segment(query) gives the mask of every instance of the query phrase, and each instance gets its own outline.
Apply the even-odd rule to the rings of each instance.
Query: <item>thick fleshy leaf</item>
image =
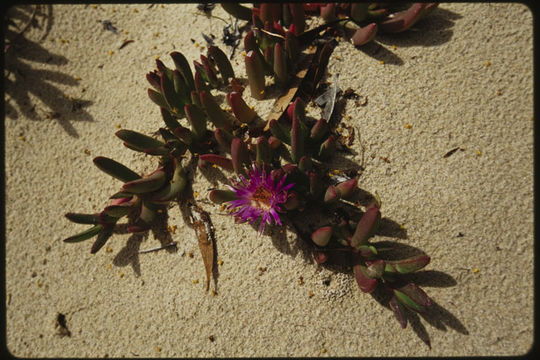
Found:
[[[94,254],[102,248],[110,237],[112,236],[113,232],[113,226],[105,226],[99,233],[97,237],[90,250],[91,254]]]
[[[158,91],[161,91],[161,81],[159,75],[157,71],[148,72],[146,76],[147,80],[154,89]]]
[[[244,48],[246,52],[246,53],[252,50],[254,51],[258,49],[258,47],[255,35],[253,30],[251,30],[245,35],[244,40]]]
[[[353,266],[354,275],[358,285],[363,292],[369,293],[373,291],[377,285],[377,279],[371,278],[366,275],[366,266],[359,264]]]
[[[109,197],[109,199],[122,199],[129,198],[129,200],[132,196],[133,198],[133,194],[128,192],[124,192],[120,191],[121,192],[118,192]],[[127,200],[122,200],[122,202],[126,201]],[[128,199],[127,201],[129,201]]]
[[[195,92],[199,93],[203,91],[210,91],[210,87],[207,84],[205,78],[204,80],[204,75],[202,75],[201,71],[197,70],[195,72],[194,79]]]
[[[336,4],[332,3],[329,3],[324,6],[320,6],[320,14],[323,19],[327,22],[329,22],[333,21],[337,19],[336,12]]]
[[[273,70],[279,83],[283,84],[287,83],[288,79],[288,71],[287,56],[284,48],[281,43],[276,43],[273,50]]]
[[[128,182],[123,185],[122,190],[138,194],[141,193],[146,193],[157,190],[165,184],[166,180],[166,172],[162,169],[158,169],[147,176],[139,179]]]
[[[209,195],[209,199],[213,202],[219,204],[223,204],[221,203],[232,201],[236,199],[236,195],[233,191],[229,190],[223,190],[217,189],[219,190],[214,190],[210,191]]]
[[[244,173],[244,166],[249,165],[250,161],[248,149],[245,143],[239,138],[235,137],[231,143],[231,158],[234,171],[238,174]]]
[[[357,248],[361,245],[365,245],[365,244],[376,228],[380,220],[381,215],[379,209],[376,205],[375,203],[368,207],[362,217],[358,223],[355,231],[351,240],[351,245]]]
[[[340,197],[340,193],[339,193],[334,185],[330,185],[327,189],[324,198],[324,202],[327,203],[332,203],[337,201]]]
[[[179,162],[175,158],[175,170],[172,178],[166,186],[161,190],[152,196],[151,201],[157,203],[166,203],[173,200],[175,198],[183,191],[187,183],[187,175],[185,170]]]
[[[346,199],[352,196],[357,187],[358,182],[358,178],[353,178],[340,183],[336,186],[336,188],[339,192],[342,198]]]
[[[156,104],[162,108],[169,109],[169,106],[167,102],[161,93],[155,90],[148,88],[148,95],[151,100]]]
[[[430,261],[430,257],[426,255],[421,254],[413,257],[401,260],[391,261],[387,261],[385,271],[394,273],[396,272],[402,274],[411,273],[421,269],[425,267]]]
[[[265,136],[261,136],[257,139],[256,146],[256,163],[260,165],[265,164],[269,164],[271,160],[272,156],[271,149]]]
[[[165,99],[166,102],[171,110],[176,113],[180,112],[184,104],[181,98],[177,94],[175,89],[174,80],[170,79],[166,74],[160,74],[161,86],[161,93]]]
[[[351,42],[356,46],[361,46],[373,40],[377,32],[378,26],[375,22],[357,30],[356,31],[353,36],[352,35]]]
[[[425,292],[421,288],[416,285],[412,283],[407,283],[406,285],[393,289],[394,294],[399,302],[411,309],[418,312],[425,312],[427,307],[431,305],[431,301]]]
[[[300,115],[297,115],[295,110],[295,114],[293,117],[291,131],[291,157],[294,162],[298,162],[303,155],[304,157],[305,151],[305,126],[304,126]],[[295,107],[298,108],[298,106]]]
[[[288,197],[283,206],[286,210],[290,211],[295,210],[301,207],[302,205],[302,200],[300,196],[297,192],[289,192]]]
[[[133,181],[142,177],[130,169],[118,162],[109,158],[99,156],[93,159],[94,164],[101,170],[110,175],[124,182]]]
[[[191,126],[191,131],[195,138],[199,140],[203,138],[206,132],[206,122],[207,118],[205,113],[201,109],[195,105],[191,104],[186,104],[184,107],[185,114]]]
[[[295,28],[295,35],[297,36],[303,33],[305,29],[305,13],[304,8],[302,3],[289,3],[289,7],[291,15],[291,21]]]
[[[250,107],[247,104],[243,99],[240,93],[236,92],[231,92],[226,95],[227,100],[237,120],[241,123],[250,123],[257,117],[257,113]]]
[[[378,252],[376,248],[374,246],[370,245],[359,245],[357,248],[361,257],[365,259],[372,259]]]
[[[135,221],[135,223],[127,228],[128,232],[135,233],[142,232],[148,230],[150,227],[157,214],[157,206],[147,201],[143,201],[141,207],[141,211],[138,218]]]
[[[216,64],[218,68],[222,78],[224,84],[228,84],[230,78],[234,78],[234,71],[230,62],[225,53],[216,46],[210,46],[208,49],[208,56],[212,58]]]
[[[264,67],[261,59],[256,56],[254,50],[250,50],[245,57],[245,66],[250,87],[251,92],[251,96],[258,100],[264,99],[265,91],[265,86]]]
[[[206,78],[212,88],[216,88],[219,86],[219,82],[217,76],[216,71],[212,64],[207,57],[201,54],[200,56],[202,65],[204,69],[204,73],[206,74]]]
[[[312,240],[317,246],[324,247],[328,244],[331,238],[332,234],[332,227],[328,226],[326,226],[318,229],[312,233],[311,238]]]
[[[290,133],[276,120],[271,120],[269,123],[269,128],[273,136],[280,140],[281,141],[287,144],[290,144]]]
[[[268,22],[273,23],[274,21],[278,22],[281,18],[281,10],[282,12],[281,5],[278,3],[260,3],[259,10],[259,17],[263,23]]]
[[[214,130],[214,136],[219,145],[221,146],[223,150],[229,153],[230,153],[231,144],[233,137],[233,135],[224,129],[218,128]]]
[[[221,167],[225,169],[225,170],[232,171],[234,170],[232,160],[223,156],[214,154],[202,154],[204,155],[200,155],[200,159],[211,163]]]
[[[315,124],[312,128],[310,134],[311,139],[316,142],[320,141],[328,131],[328,123],[324,120],[326,119],[320,118]]]
[[[431,13],[434,9],[438,7],[439,3],[426,3],[426,5],[420,16],[420,19],[422,19]]]
[[[335,152],[336,148],[336,141],[334,136],[330,135],[321,145],[319,149],[318,156],[322,159],[327,159],[331,157]]]
[[[350,4],[350,15],[353,20],[359,23],[365,20],[368,14],[368,9],[369,3],[362,3],[354,2]]]
[[[157,148],[164,146],[165,144],[162,142],[149,136],[145,135],[135,131],[123,129],[116,132],[115,135],[119,138],[124,141],[126,146],[129,145],[133,149],[140,151],[145,151],[146,149]]]
[[[168,129],[174,132],[174,131],[177,127],[181,127],[177,119],[171,115],[170,111],[169,111],[164,108],[160,108],[161,114],[164,121]]]
[[[228,2],[222,2],[221,5],[224,10],[232,15],[237,18],[242,20],[249,21],[251,20],[252,12],[250,8],[244,6],[239,4],[240,3]]]
[[[173,79],[174,89],[182,104],[185,104],[190,102],[190,91],[191,91],[186,83],[184,78],[179,71],[175,69],[173,72]]]
[[[313,166],[313,164],[312,160],[310,156],[304,156],[302,157],[301,157],[298,163],[298,167],[300,171],[305,172],[311,170]]]
[[[71,243],[81,242],[90,238],[96,235],[103,229],[103,225],[97,224],[99,225],[95,225],[87,230],[82,232],[78,234],[67,238],[63,240],[64,242]]]
[[[315,261],[319,264],[325,263],[326,262],[328,258],[326,254],[326,253],[319,251],[314,251],[313,253]]]
[[[210,92],[204,91],[200,91],[200,102],[205,111],[208,116],[208,118],[217,128],[232,129],[232,124],[231,120],[226,113],[220,106]]]
[[[160,75],[164,74],[164,75],[168,76],[171,81],[172,79],[172,70],[170,69],[166,66],[164,64],[160,59],[156,59],[155,62],[156,62],[156,66]]]
[[[407,324],[407,319],[404,313],[404,309],[400,302],[397,299],[395,295],[393,295],[389,302],[389,305],[392,310],[402,329],[405,329]]]
[[[384,8],[379,8],[381,9],[369,9],[368,12],[368,17],[371,19],[375,19],[375,20],[384,18],[385,17],[388,15],[388,10]]]
[[[176,69],[181,73],[184,78],[186,84],[190,90],[190,91],[195,89],[193,75],[191,69],[187,60],[184,55],[180,53],[175,51],[170,53],[170,55],[174,62]]]
[[[107,215],[115,218],[119,218],[126,215],[131,211],[133,210],[133,204],[129,203],[125,204],[117,205],[110,205],[104,208],[103,212]]]
[[[201,108],[203,108],[203,105],[202,105],[199,93],[197,91],[193,90],[190,94],[191,103]],[[202,90],[205,91],[207,90]]]
[[[174,131],[174,134],[186,144],[188,145],[188,146],[192,144],[194,140],[194,136],[192,132],[187,128],[182,126],[178,126]]]
[[[65,217],[72,222],[82,224],[98,224],[99,220],[99,214],[94,214],[72,213],[67,213],[66,212]]]
[[[427,4],[423,3],[413,3],[410,8],[404,11],[400,12],[396,14],[391,18],[380,23],[379,28],[381,32],[390,33],[395,33],[404,31],[411,27],[415,23],[420,19],[422,13],[426,7]]]
[[[166,144],[175,143],[179,143],[179,141],[178,137],[171,132],[171,131],[166,128],[159,128],[158,130],[161,136],[166,143]]]
[[[376,260],[367,262],[366,263],[365,275],[371,278],[379,278],[383,275],[385,268],[385,261],[380,259]]]
[[[277,137],[271,136],[268,139],[268,141],[269,145],[272,150],[276,150],[281,146],[282,142]]]

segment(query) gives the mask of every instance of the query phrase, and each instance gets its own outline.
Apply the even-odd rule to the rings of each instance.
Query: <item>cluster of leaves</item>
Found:
[[[330,207],[337,207],[357,191],[358,176],[347,176],[337,181],[329,175],[329,162],[340,146],[335,124],[326,116],[317,120],[307,116],[305,107],[323,77],[335,40],[312,42],[330,23],[341,27],[343,20],[359,24],[352,39],[362,37],[372,39],[376,30],[403,31],[427,13],[434,5],[418,4],[390,18],[387,9],[367,4],[332,4],[312,6],[297,3],[285,4],[259,4],[251,9],[237,4],[223,3],[223,8],[237,17],[252,21],[252,28],[244,38],[246,72],[251,96],[257,100],[265,98],[267,83],[265,76],[270,76],[286,93],[276,102],[279,106],[265,121],[243,100],[244,87],[237,78],[225,53],[215,46],[209,46],[206,54],[193,62],[194,74],[185,56],[178,52],[170,53],[175,68],[169,68],[160,60],[156,60],[156,69],[147,74],[149,98],[160,107],[164,127],[159,128],[160,140],[131,130],[120,130],[116,134],[129,149],[159,157],[157,170],[142,176],[112,159],[97,156],[93,161],[99,169],[123,182],[121,189],[111,197],[111,203],[98,214],[67,213],[66,217],[73,222],[92,225],[89,229],[66,239],[65,242],[79,242],[97,236],[91,248],[92,253],[97,252],[110,237],[119,219],[126,216],[132,219],[127,232],[142,232],[148,230],[159,213],[165,210],[169,202],[185,198],[189,180],[184,162],[188,151],[202,169],[210,166],[235,174],[241,181],[232,181],[233,185],[252,181],[276,183],[261,192],[253,191],[250,199],[265,203],[280,226],[278,217],[292,222],[304,209],[316,209],[324,215]],[[360,289],[371,293],[379,283],[393,294],[390,305],[403,328],[406,324],[403,307],[422,312],[431,303],[427,295],[413,283],[403,281],[400,276],[423,268],[431,260],[425,255],[398,261],[383,260],[380,255],[383,251],[369,242],[380,221],[380,202],[378,198],[364,211],[357,222],[344,217],[336,223],[318,228],[304,239],[312,246],[315,259],[319,264],[334,260],[336,254],[346,253]],[[231,210],[247,192],[230,187],[211,191],[209,195],[212,202],[229,204]],[[306,30],[305,13],[318,11],[329,24],[313,29]],[[192,215],[198,238],[204,237],[205,215]],[[278,206],[269,202],[275,190],[287,194]],[[215,94],[218,90],[224,92],[230,111],[224,110]],[[204,260],[209,278],[211,271],[211,255]],[[377,19],[379,24],[360,26],[371,19]],[[254,179],[267,175],[268,179]]]

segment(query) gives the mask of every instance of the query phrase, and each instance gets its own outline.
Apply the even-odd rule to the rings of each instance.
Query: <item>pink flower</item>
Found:
[[[294,186],[294,183],[284,185],[286,179],[286,175],[275,182],[272,178],[271,174],[267,174],[265,170],[260,170],[254,163],[246,178],[239,174],[239,180],[233,180],[233,185],[228,187],[236,194],[236,199],[228,202],[231,214],[235,216],[237,222],[248,222],[252,225],[258,218],[261,221],[259,231],[262,235],[266,224],[272,224],[272,220],[276,225],[282,225],[277,211],[281,211],[280,204],[285,203],[288,197],[288,190]]]

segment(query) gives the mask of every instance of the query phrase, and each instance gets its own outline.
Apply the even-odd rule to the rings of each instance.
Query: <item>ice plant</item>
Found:
[[[267,173],[265,169],[261,169],[254,163],[245,178],[243,175],[238,175],[238,179],[232,181],[232,184],[227,187],[234,192],[235,199],[228,202],[228,208],[235,217],[238,222],[248,222],[251,224],[260,219],[259,233],[262,234],[266,224],[270,224],[282,225],[278,212],[282,212],[282,207],[287,200],[289,195],[288,191],[294,186],[294,183],[285,184],[286,180],[286,174],[280,178],[274,179],[270,173]]]
[[[337,264],[350,266],[360,289],[369,293],[379,288],[388,292],[391,298],[389,305],[402,327],[406,327],[405,309],[423,313],[432,302],[424,291],[402,276],[420,270],[431,261],[425,254],[401,260],[386,259],[384,246],[372,241],[381,222],[381,205],[378,195],[369,206],[363,208],[354,200],[358,192],[358,173],[352,169],[342,172],[332,167],[331,162],[337,152],[346,152],[349,145],[337,129],[339,114],[332,115],[334,101],[338,95],[337,76],[322,114],[318,119],[306,115],[306,104],[323,91],[319,86],[336,42],[333,30],[348,31],[345,25],[350,22],[356,25],[350,40],[358,46],[372,40],[377,32],[402,32],[435,8],[436,4],[415,4],[398,13],[383,5],[362,3],[290,4],[273,3],[256,5],[251,9],[241,5],[224,3],[224,10],[253,23],[244,40],[246,54],[244,62],[251,94],[256,100],[265,98],[265,75],[271,75],[288,96],[276,99],[276,113],[263,120],[242,98],[244,89],[226,55],[217,46],[209,46],[207,54],[190,63],[179,51],[171,52],[174,69],[156,59],[156,69],[147,74],[149,99],[159,106],[164,126],[157,130],[161,139],[129,130],[120,130],[115,134],[131,150],[158,157],[157,168],[144,176],[107,157],[95,157],[94,162],[99,169],[123,182],[119,191],[110,197],[111,203],[100,212],[91,214],[69,213],[65,216],[74,223],[92,225],[89,229],[64,240],[70,244],[97,237],[90,251],[96,253],[113,234],[119,218],[128,217],[127,231],[135,233],[148,231],[173,201],[194,206],[195,200],[189,191],[194,171],[224,171],[234,176],[224,189],[214,189],[208,194],[211,201],[225,206],[238,223],[259,223],[259,234],[263,234],[266,225],[287,227],[308,243],[318,264]],[[208,216],[199,208],[200,216],[192,212],[192,226],[198,238],[208,277],[212,274],[212,227]],[[321,27],[306,29],[305,17],[314,13],[319,14],[328,22]],[[317,226],[302,220],[308,212],[318,217]],[[226,93],[221,104],[216,91]]]

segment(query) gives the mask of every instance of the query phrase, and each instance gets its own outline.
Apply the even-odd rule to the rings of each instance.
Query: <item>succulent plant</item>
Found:
[[[312,247],[315,261],[320,264],[334,261],[345,253],[361,291],[370,293],[378,286],[391,293],[390,306],[402,327],[406,326],[405,308],[422,313],[431,303],[424,291],[401,276],[422,269],[431,259],[424,255],[397,261],[385,259],[377,243],[370,242],[381,220],[381,203],[378,198],[362,212],[359,206],[351,206],[347,200],[354,196],[358,187],[358,176],[329,176],[329,162],[343,145],[332,121],[327,117],[316,120],[306,114],[306,105],[324,74],[333,43],[326,41],[311,53],[310,62],[305,70],[304,97],[291,90],[292,99],[279,115],[264,121],[243,98],[243,89],[225,53],[216,46],[209,46],[206,54],[193,62],[193,72],[187,59],[179,51],[170,53],[175,68],[168,68],[162,60],[156,60],[156,69],[146,75],[149,84],[148,95],[160,108],[164,126],[158,129],[161,140],[130,130],[120,130],[116,134],[129,149],[159,157],[157,169],[146,175],[140,175],[112,159],[97,156],[93,162],[101,170],[123,182],[119,191],[110,197],[111,203],[98,214],[67,213],[65,217],[76,223],[92,225],[89,229],[68,238],[64,242],[79,242],[97,236],[90,252],[96,253],[111,236],[119,219],[127,215],[131,219],[128,232],[147,231],[169,202],[188,197],[185,190],[189,182],[183,161],[188,151],[202,169],[210,165],[230,173],[231,179],[224,189],[214,189],[209,194],[210,201],[224,205],[237,222],[259,223],[259,232],[263,234],[267,226],[286,226],[290,223],[296,229],[295,220],[300,212],[310,209],[323,215],[337,209],[352,214],[329,221],[306,235],[298,228],[298,235]],[[262,3],[250,9],[238,4],[224,3],[223,8],[237,17],[253,21],[253,27],[244,38],[246,72],[252,98],[261,99],[265,97],[265,75],[272,75],[279,86],[289,90],[291,78],[298,72],[298,58],[318,35],[320,29],[306,29],[305,13],[318,11],[326,21],[336,24],[351,22],[366,26],[356,29],[352,38],[356,45],[371,40],[376,31],[396,32],[405,30],[434,8],[434,4],[416,4],[391,17],[388,8],[361,3],[321,5]],[[223,91],[231,111],[226,111],[214,95],[214,91]]]

